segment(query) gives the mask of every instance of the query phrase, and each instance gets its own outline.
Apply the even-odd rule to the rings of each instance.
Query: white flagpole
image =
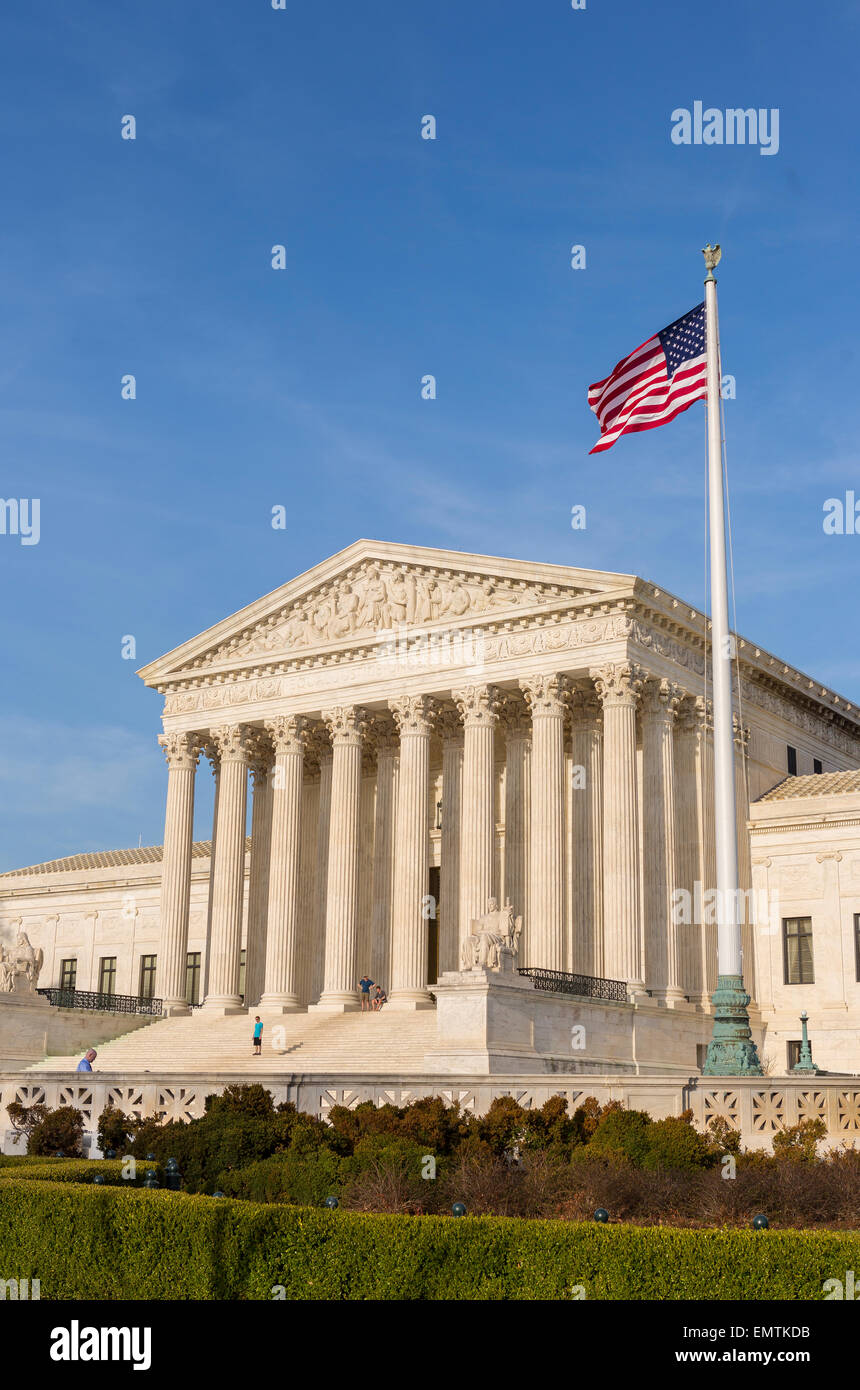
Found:
[[[750,999],[743,986],[742,945],[738,888],[738,858],[734,758],[732,691],[732,663],[735,653],[729,622],[723,458],[721,433],[719,336],[716,282],[713,272],[721,257],[720,247],[708,245],[703,252],[707,269],[705,291],[708,439],[708,470],[713,707],[714,723],[715,832],[718,941],[718,986],[713,998],[715,1013],[714,1033],[704,1071],[710,1075],[760,1074],[760,1065],[749,1027],[747,1008]]]

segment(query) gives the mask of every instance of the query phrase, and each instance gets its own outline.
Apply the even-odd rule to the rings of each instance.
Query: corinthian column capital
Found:
[[[222,726],[211,731],[211,735],[221,762],[230,761],[250,762],[255,750],[255,731],[244,725],[237,724]]]
[[[196,767],[200,755],[201,749],[198,736],[189,733],[174,731],[168,731],[158,737],[158,741],[164,753],[169,769],[176,768],[183,768],[188,769]]]
[[[607,665],[591,670],[589,674],[594,681],[596,690],[604,709],[615,706],[635,708],[644,684],[644,675],[640,668],[628,662]]]
[[[562,675],[541,673],[522,679],[519,683],[533,720],[537,718],[563,715],[569,701],[570,691],[569,681]]]
[[[292,714],[278,715],[265,723],[265,728],[271,740],[275,755],[294,754],[303,753],[308,739],[310,728],[308,720],[303,716]]]
[[[401,739],[404,735],[417,734],[429,734],[433,728],[437,711],[436,702],[426,695],[402,695],[389,700],[388,704],[397,726]]]
[[[646,683],[642,699],[643,712],[654,719],[672,722],[680,708],[684,693],[680,686],[665,679],[654,679]]]
[[[329,732],[332,746],[361,746],[369,722],[365,709],[355,706],[341,706],[323,712],[322,718]]]
[[[461,715],[465,727],[494,727],[497,722],[501,708],[501,698],[497,689],[490,685],[474,685],[452,692],[452,696]]]

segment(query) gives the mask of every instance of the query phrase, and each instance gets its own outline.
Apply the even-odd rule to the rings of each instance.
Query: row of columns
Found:
[[[634,996],[647,990],[668,1002],[706,996],[712,984],[699,934],[678,926],[671,897],[677,884],[713,883],[713,834],[709,822],[713,768],[707,704],[687,697],[679,687],[622,662],[591,670],[587,689],[560,672],[524,677],[515,693],[477,684],[452,691],[453,708],[423,694],[392,698],[386,718],[348,705],[323,713],[329,741],[320,747],[313,720],[289,713],[265,722],[264,729],[231,725],[200,735],[171,732],[161,738],[169,768],[164,847],[159,989],[168,1012],[184,1010],[195,769],[201,750],[211,758],[217,774],[210,885],[210,917],[204,1009],[220,1012],[238,1011],[248,772],[253,776],[252,837],[245,997],[269,1015],[300,1008],[299,954],[318,952],[310,974],[321,982],[319,1010],[354,1008],[358,940],[362,745],[371,726],[378,750],[373,848],[372,977],[380,979],[391,961],[390,1003],[408,1009],[427,1006],[427,899],[429,867],[430,738],[434,730],[441,736],[443,795],[440,898],[445,905],[456,902],[458,931],[447,930],[440,942],[439,971],[457,969],[460,943],[493,895],[496,875],[495,728],[503,713],[506,721],[505,894],[525,916],[521,964],[623,979]],[[319,761],[316,915],[301,912],[302,810],[308,747]],[[573,787],[567,786],[565,722],[573,714]],[[572,953],[568,927],[568,902],[573,916]]]

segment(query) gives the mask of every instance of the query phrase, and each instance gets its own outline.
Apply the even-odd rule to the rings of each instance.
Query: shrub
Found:
[[[647,1149],[641,1165],[647,1169],[691,1170],[711,1166],[719,1159],[707,1139],[692,1126],[692,1115],[688,1111],[684,1116],[666,1118],[648,1123],[645,1133]]]
[[[71,1106],[63,1106],[47,1113],[44,1118],[30,1130],[28,1145],[28,1155],[49,1155],[61,1150],[67,1157],[81,1156],[81,1143],[84,1126],[84,1119],[81,1111]]]
[[[648,1150],[647,1128],[652,1122],[645,1112],[631,1110],[613,1109],[606,1107],[600,1118],[588,1145],[589,1154],[622,1164],[628,1163],[641,1168]]]
[[[98,1147],[103,1152],[111,1149],[120,1154],[124,1153],[133,1132],[133,1120],[113,1105],[109,1104],[99,1115],[97,1130]]]
[[[774,1134],[772,1144],[774,1155],[794,1161],[812,1163],[817,1159],[817,1143],[826,1137],[827,1128],[823,1119],[807,1119]]]

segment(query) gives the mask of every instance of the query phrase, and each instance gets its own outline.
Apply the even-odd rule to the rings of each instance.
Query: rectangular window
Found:
[[[100,958],[99,981],[99,993],[111,995],[116,993],[116,977],[117,957],[112,957]]]
[[[813,759],[813,770],[814,774],[818,775],[823,773],[823,767],[821,759]]]
[[[77,963],[76,958],[68,958],[62,960],[60,964],[60,976],[59,987],[62,989],[74,990],[76,986]]]
[[[788,774],[792,776],[797,775],[797,750],[791,746],[787,746],[787,766]]]
[[[788,1069],[790,1072],[800,1059],[801,1040],[789,1040],[787,1043],[787,1061]]]
[[[155,995],[156,967],[157,955],[143,955],[140,964],[139,996],[144,999],[153,999]]]
[[[814,984],[814,973],[812,931],[812,917],[783,918],[784,956],[784,978],[786,984]]]
[[[239,986],[239,993],[244,1000],[245,993],[245,981],[246,959],[246,951],[242,949],[240,957]]]
[[[192,1005],[199,1005],[200,999],[201,952],[189,952],[186,958],[186,980],[185,997],[187,1002]]]

